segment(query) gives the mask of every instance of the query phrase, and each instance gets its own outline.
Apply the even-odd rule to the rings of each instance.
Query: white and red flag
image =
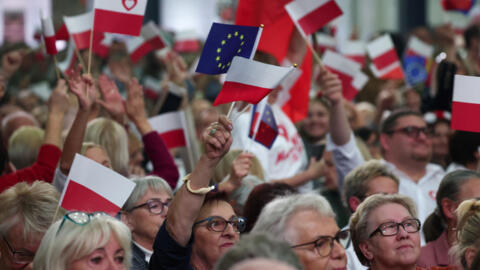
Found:
[[[336,51],[337,47],[337,40],[333,37],[330,35],[323,33],[316,33],[314,37],[315,37],[316,44],[315,46],[315,50],[320,52],[322,54],[327,50]]]
[[[195,52],[199,50],[200,48],[200,42],[198,38],[198,36],[195,31],[191,30],[193,31],[184,31],[176,33],[173,47],[174,51],[181,52]]]
[[[148,119],[151,125],[152,125],[153,129],[157,131],[164,141],[166,145],[169,149],[179,147],[187,147],[191,144],[189,144],[185,114],[183,111],[176,111],[174,112],[170,112],[159,115]]]
[[[358,63],[341,55],[341,54],[330,51],[326,51],[323,57],[322,61],[328,70],[338,75],[340,80],[342,81],[343,94],[346,99],[352,100],[368,81],[368,76],[364,74],[361,70],[361,65]]]
[[[367,44],[367,50],[368,54],[372,61],[370,67],[375,76],[382,79],[404,79],[404,76],[401,64],[398,57],[393,43],[391,38],[389,34],[384,35],[379,37]]]
[[[480,90],[477,85],[480,85],[480,77],[460,75],[455,75],[454,82],[451,125],[452,129],[473,132],[480,132],[480,123],[478,120],[478,115],[480,115]]]
[[[147,0],[95,0],[94,7],[94,27],[95,31],[123,34],[135,36],[140,35],[147,3]]]
[[[281,67],[267,64],[248,59],[243,57],[235,56],[227,73],[226,80],[214,103],[215,106],[236,101],[243,101],[255,104],[261,100],[273,90],[278,87],[287,76],[293,71],[294,67]]]
[[[67,48],[67,52],[66,57],[63,61],[58,63],[58,67],[63,74],[70,74],[74,69],[77,62],[77,58],[76,58],[74,53],[75,47],[75,43],[71,39]]]
[[[153,50],[157,50],[162,49],[168,46],[168,44],[160,31],[153,22],[149,22],[149,23],[143,26],[141,32],[141,36],[130,39],[126,44],[128,53],[129,53],[131,61],[134,63],[138,62],[139,60]]]
[[[341,43],[340,49],[341,53],[346,57],[358,63],[363,67],[365,65],[366,57],[366,46],[365,42],[359,40],[351,41],[353,40],[349,40]]]
[[[81,155],[76,154],[65,186],[61,196],[59,204],[68,211],[80,211],[91,212],[100,211],[115,215],[119,212],[135,187],[135,183],[129,180],[123,176],[108,168],[100,164]]]
[[[51,18],[52,17],[41,18],[43,37],[43,38],[45,45],[46,50],[49,55],[57,55],[58,53],[56,46],[56,42],[55,31],[53,26],[53,22]]]
[[[405,55],[408,56],[418,56],[423,58],[427,61],[431,58],[434,52],[434,48],[433,46],[422,41],[418,38],[414,36],[411,36],[407,44],[407,49]]]
[[[335,0],[295,0],[284,6],[293,21],[299,30],[306,36],[310,35],[334,19],[343,14],[342,10],[340,8],[337,4]]]
[[[88,12],[83,14],[75,16],[69,16],[71,17],[64,16],[64,21],[68,31],[71,37],[75,42],[76,46],[79,50],[88,49],[90,45],[90,39],[91,31],[93,23],[93,12]]]

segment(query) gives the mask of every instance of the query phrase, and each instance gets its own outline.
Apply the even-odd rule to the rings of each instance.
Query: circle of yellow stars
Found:
[[[236,54],[240,54],[242,51],[242,47],[245,43],[244,39],[244,35],[239,33],[240,32],[236,31],[232,34],[232,33],[227,34],[227,37],[220,42],[220,46],[216,49],[217,54],[216,59],[215,59],[218,63],[217,67],[223,70],[231,65],[231,60],[227,63],[222,62],[221,55],[220,57],[223,48],[227,43],[232,41],[232,38],[236,38],[240,40],[240,47],[237,49]]]

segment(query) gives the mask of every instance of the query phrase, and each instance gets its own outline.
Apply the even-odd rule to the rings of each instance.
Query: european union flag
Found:
[[[240,56],[248,58],[255,53],[255,45],[260,28],[258,27],[231,25],[227,24],[213,23],[205,44],[197,67],[196,72],[208,74],[219,74],[227,72],[234,56]]]
[[[418,56],[405,56],[404,59],[404,69],[406,77],[407,83],[410,85],[416,85],[420,83],[422,83],[426,81],[428,76],[426,68],[426,62],[425,58]]]

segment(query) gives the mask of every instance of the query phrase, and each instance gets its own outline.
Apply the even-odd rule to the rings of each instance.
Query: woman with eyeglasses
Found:
[[[217,259],[239,241],[239,234],[245,229],[245,219],[237,217],[232,207],[222,193],[215,193],[216,186],[208,186],[213,176],[215,168],[220,160],[228,151],[232,142],[231,132],[233,128],[230,120],[222,115],[217,122],[211,124],[203,133],[203,140],[205,144],[205,151],[191,174],[183,179],[184,184],[177,192],[170,205],[166,220],[157,234],[154,245],[154,252],[150,260],[150,269],[213,269]]]
[[[131,250],[130,245],[131,241],[130,232],[127,226],[114,218],[102,213],[70,212],[63,217],[63,219],[56,222],[48,229],[39,247],[33,262],[33,270],[40,270],[124,270],[129,269],[131,258]]]
[[[361,203],[351,218],[350,223],[351,236],[355,251],[361,263],[373,270],[393,269],[413,270],[417,269],[416,264],[420,254],[420,236],[419,232],[421,224],[417,217],[416,209],[413,202],[409,197],[402,195],[385,195],[377,194],[369,197]]]

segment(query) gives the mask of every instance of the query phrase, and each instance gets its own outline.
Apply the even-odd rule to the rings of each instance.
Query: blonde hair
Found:
[[[214,175],[213,179],[215,183],[220,183],[228,175],[229,175],[234,161],[242,152],[244,150],[235,149],[229,151],[220,161],[218,165],[216,166]],[[264,180],[263,168],[260,162],[255,155],[251,160],[251,166],[249,172],[249,174],[256,176],[259,180]]]
[[[43,142],[45,132],[40,128],[32,126],[22,126],[13,133],[9,139],[8,144],[8,153],[9,159],[14,165],[18,169],[22,169],[30,166],[35,163],[37,159],[38,153],[41,146]]]
[[[456,213],[458,221],[457,232],[457,243],[452,247],[451,252],[457,259],[462,265],[467,270],[467,263],[465,258],[465,254],[468,248],[473,247],[479,250],[480,246],[480,242],[478,241],[480,238],[480,200],[476,199],[470,199],[462,202],[457,209]]]
[[[392,203],[394,204],[398,204],[406,208],[412,218],[417,218],[417,213],[415,205],[412,199],[404,195],[397,194],[391,195],[375,194],[368,197],[361,203],[353,214],[350,219],[350,228],[352,243],[356,254],[360,262],[365,266],[369,266],[370,262],[363,254],[359,248],[359,244],[369,239],[369,228],[368,223],[371,214],[374,210],[383,205]]]
[[[69,220],[64,220],[61,229],[62,220],[58,221],[51,226],[46,233],[37,251],[33,264],[35,270],[66,270],[71,263],[93,252],[97,249],[106,245],[113,235],[116,238],[125,253],[123,264],[125,269],[129,269],[131,262],[131,237],[129,229],[126,225],[112,217],[105,215],[106,216],[91,217],[90,222],[84,225],[79,225],[74,223]]]
[[[60,195],[53,186],[43,181],[36,181],[30,184],[23,182],[17,184],[0,193],[0,234],[7,235],[9,231],[13,226],[17,226],[19,223],[23,223],[23,237],[26,239],[42,234],[48,229],[54,217]],[[64,212],[60,208],[60,217]]]
[[[98,118],[88,123],[84,139],[85,142],[92,142],[103,147],[111,160],[113,170],[125,176],[128,176],[128,166],[129,158],[127,133],[124,128],[119,124],[111,119],[103,118]]]

